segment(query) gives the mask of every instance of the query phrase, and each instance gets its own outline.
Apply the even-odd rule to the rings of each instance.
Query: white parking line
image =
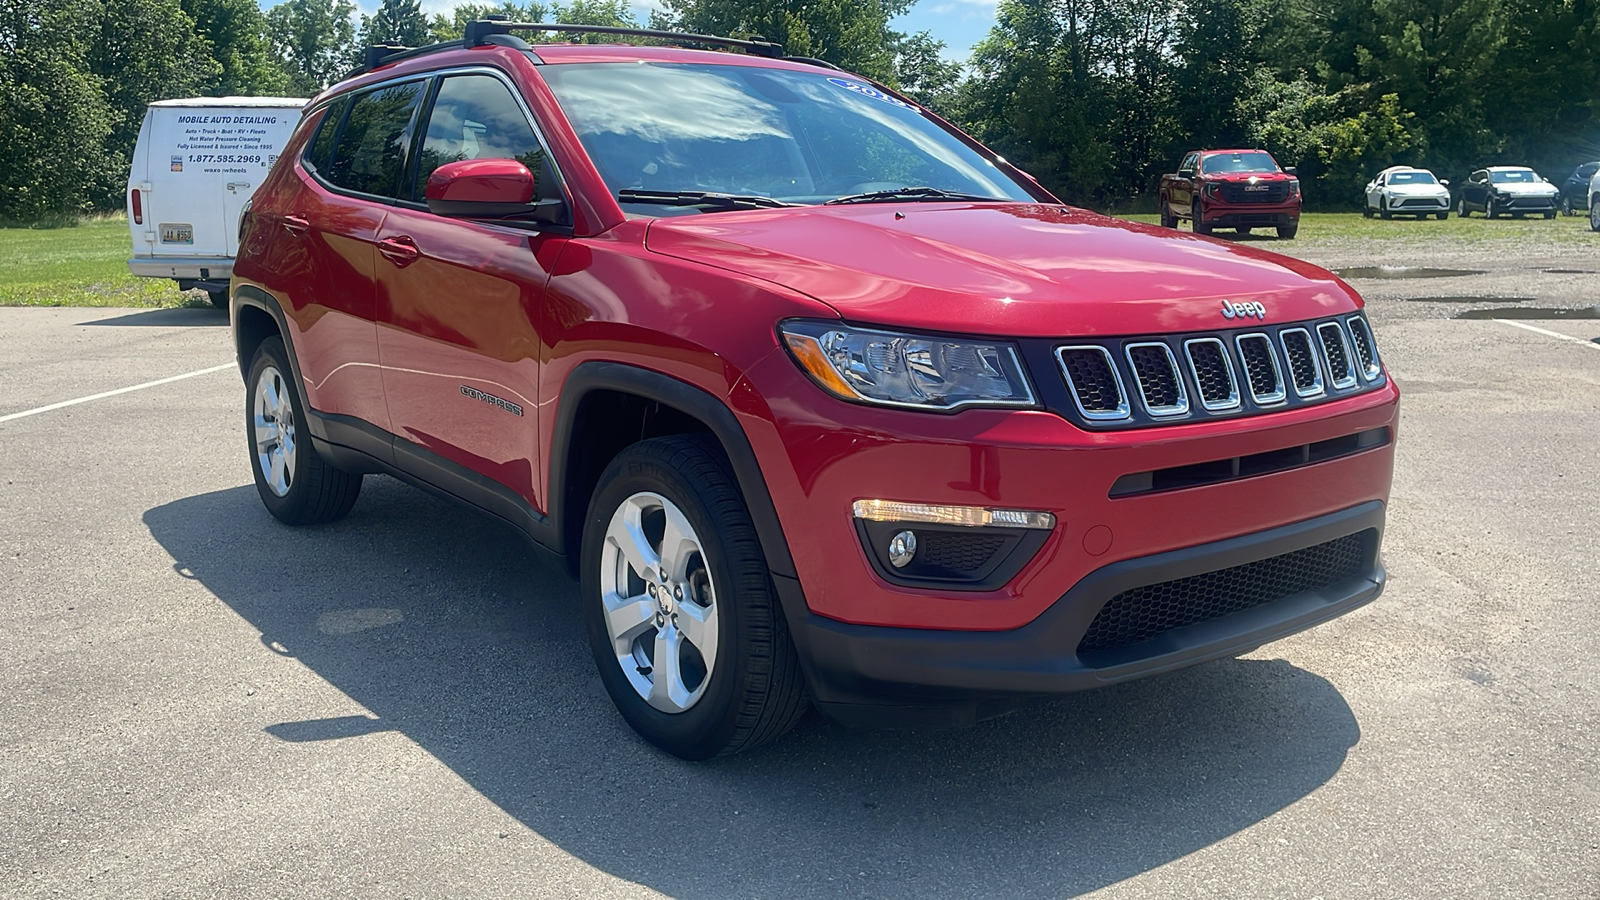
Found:
[[[1587,340],[1530,325],[1520,322],[1502,319],[1494,319],[1495,322],[1520,328],[1543,335],[1579,344],[1593,349],[1600,350],[1600,344]]]
[[[170,383],[235,367],[234,362],[221,365],[87,396],[60,402],[11,414],[0,416],[0,423],[114,396]]]

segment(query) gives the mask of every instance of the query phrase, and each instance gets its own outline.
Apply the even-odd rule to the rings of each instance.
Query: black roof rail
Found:
[[[539,31],[651,38],[680,44],[703,45],[741,50],[749,54],[769,58],[784,59],[784,50],[781,44],[760,39],[745,40],[680,32],[607,26],[558,23],[526,23],[497,20],[477,20],[466,24],[462,44],[468,49],[488,43],[492,35],[508,35],[515,31]]]
[[[372,70],[381,66],[433,52],[446,49],[460,49],[461,41],[452,40],[414,48],[394,44],[372,45],[367,48],[363,65],[342,77],[348,79]]]

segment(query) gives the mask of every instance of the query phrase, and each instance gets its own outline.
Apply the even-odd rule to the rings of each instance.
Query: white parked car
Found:
[[[1588,188],[1589,224],[1592,231],[1600,232],[1600,170],[1591,179]]]
[[[203,288],[219,308],[227,307],[227,290],[235,256],[240,215],[257,186],[261,184],[298,123],[305,99],[268,97],[210,97],[164,100],[149,104],[139,135],[129,175],[127,205],[133,253],[127,264],[133,275],[177,280],[180,289]]]
[[[1366,185],[1364,193],[1363,215],[1369,218],[1376,214],[1385,220],[1395,215],[1415,215],[1422,218],[1432,215],[1442,220],[1448,218],[1450,205],[1449,183],[1438,180],[1431,171],[1405,166],[1395,166],[1381,171]]]

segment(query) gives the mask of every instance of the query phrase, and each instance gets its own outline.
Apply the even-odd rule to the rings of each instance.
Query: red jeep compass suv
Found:
[[[1347,612],[1377,597],[1385,580],[1378,555],[1392,468],[1398,402],[1356,292],[1323,269],[1261,251],[1067,208],[1007,161],[884,87],[764,43],[678,36],[669,40],[716,47],[526,44],[508,22],[477,22],[460,42],[383,56],[316,99],[247,214],[230,297],[256,484],[270,513],[291,525],[333,520],[351,509],[365,473],[386,473],[490,513],[570,562],[602,680],[624,718],[649,741],[688,759],[732,752],[777,737],[813,705],[846,722],[970,723],[1027,697],[1089,688],[1244,652]]]

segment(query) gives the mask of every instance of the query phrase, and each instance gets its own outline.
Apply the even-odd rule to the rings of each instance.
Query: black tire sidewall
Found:
[[[749,581],[742,584],[721,534],[723,527],[711,518],[703,489],[662,459],[635,446],[618,455],[602,475],[585,521],[580,557],[583,615],[602,683],[626,721],[651,743],[677,756],[696,761],[718,755],[729,745],[737,728],[737,705],[751,676],[744,648],[751,644],[744,632],[741,606],[747,601],[771,602],[770,587],[765,598],[741,596]],[[698,701],[683,713],[666,713],[654,708],[633,689],[617,662],[603,616],[599,579],[605,533],[614,512],[623,501],[640,492],[654,492],[672,501],[684,514],[700,539],[716,592],[718,620],[718,648],[707,688]]]

